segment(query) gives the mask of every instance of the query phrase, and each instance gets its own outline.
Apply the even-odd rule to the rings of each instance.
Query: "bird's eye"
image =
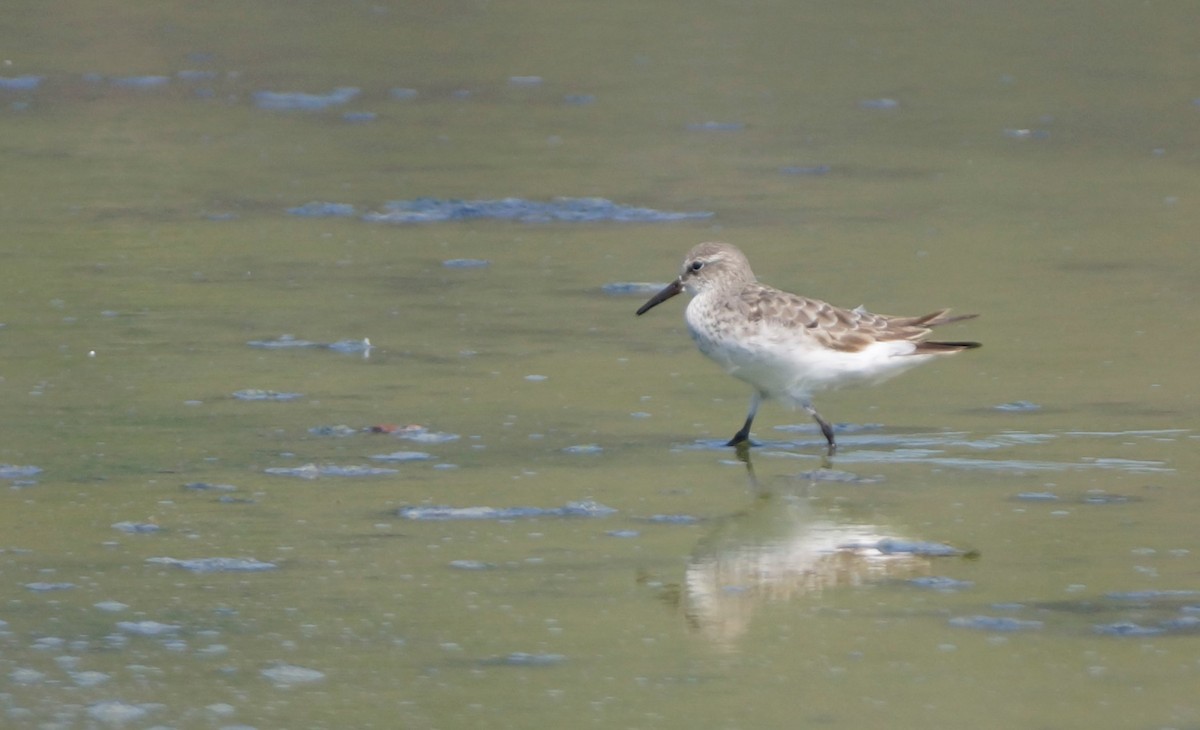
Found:
[[[704,265],[704,261],[694,261],[690,267],[691,271],[696,272],[700,271]]]

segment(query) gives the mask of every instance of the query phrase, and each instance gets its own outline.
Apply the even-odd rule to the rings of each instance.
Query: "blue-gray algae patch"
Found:
[[[535,667],[546,667],[553,666],[563,663],[567,659],[564,655],[553,653],[542,653],[512,652],[508,654],[481,660],[480,664],[486,666]]]
[[[317,111],[336,106],[344,105],[359,95],[360,89],[356,87],[339,87],[326,94],[318,94],[303,92],[258,91],[253,94],[254,104],[261,109],[281,111]]]
[[[1054,625],[1073,626],[1077,632],[1085,630],[1092,634],[1115,637],[1192,636],[1200,633],[1200,591],[1186,590],[1148,590],[1108,593],[1100,597],[1037,603],[1030,608],[1022,603],[992,604],[992,609],[1019,612],[1034,609],[1043,617],[1065,617],[1073,619],[1072,623],[1063,625],[1061,620],[1055,620]],[[1022,629],[1026,622],[1007,617],[973,616],[956,619],[952,624],[957,626],[1000,631]],[[1079,618],[1085,619],[1086,625],[1079,626]]]
[[[396,462],[423,461],[430,460],[434,458],[431,454],[425,452],[411,451],[398,451],[387,454],[373,455],[368,458],[381,461]]]
[[[955,617],[948,620],[951,626],[991,632],[1013,632],[1041,630],[1045,625],[1042,621],[984,615],[975,615],[971,616]]]
[[[461,440],[461,434],[438,431],[432,431],[425,427],[417,425],[411,425],[400,427],[388,425],[353,427],[343,424],[336,425],[323,425],[311,427],[308,431],[311,435],[327,437],[346,437],[362,434],[377,434],[390,435],[396,438],[423,444],[441,444]]]
[[[582,198],[558,197],[545,202],[515,198],[469,200],[422,197],[408,200],[397,200],[384,203],[379,211],[362,213],[359,217],[364,221],[378,223],[407,224],[449,222],[485,219],[504,220],[525,223],[598,223],[602,222],[647,223],[705,219],[714,216],[710,211],[665,211],[621,204],[599,197]],[[350,204],[313,201],[287,210],[289,214],[307,217],[353,217],[359,215],[357,209]]]
[[[290,349],[326,349],[336,352],[350,354],[368,354],[373,348],[368,338],[357,339],[349,338],[327,343],[301,339],[289,334],[285,334],[277,338],[268,340],[263,339],[247,341],[247,345],[254,348],[275,350]]]
[[[320,436],[347,437],[363,432],[365,429],[354,428],[344,424],[338,424],[336,425],[323,425],[313,427],[307,430],[311,435]]]
[[[899,555],[903,554],[930,557],[944,557],[973,556],[973,553],[942,543],[908,540],[896,538],[885,538],[874,541],[859,541],[846,543],[839,546],[839,549],[874,550],[884,555]]]
[[[259,572],[273,570],[278,568],[277,564],[258,560],[253,558],[238,558],[216,557],[189,559],[179,559],[168,557],[148,557],[145,562],[152,564],[173,566],[196,573],[243,572]]]
[[[351,204],[313,201],[302,205],[287,209],[287,213],[295,216],[320,218],[331,217],[353,217],[358,214],[355,206]]]
[[[688,525],[699,523],[702,519],[698,516],[687,514],[654,514],[644,517],[634,518],[640,521],[657,524]]]
[[[919,588],[943,592],[952,592],[964,590],[971,588],[975,584],[971,581],[957,579],[945,576],[923,576],[906,580],[905,582],[909,585]]]
[[[215,484],[204,482],[188,482],[181,487],[186,491],[201,491],[230,492],[237,491],[237,487],[230,484]]]
[[[993,410],[1004,412],[1021,413],[1035,412],[1041,410],[1041,406],[1032,402],[1024,400],[1018,400],[993,406]]]
[[[34,476],[42,472],[40,467],[29,465],[24,465],[0,464],[0,479],[22,479]]]
[[[570,502],[560,507],[549,508],[533,507],[513,507],[503,508],[483,507],[417,506],[404,507],[397,509],[397,516],[406,519],[424,521],[469,520],[509,520],[533,518],[596,517],[605,517],[614,514],[618,511],[590,500]]]
[[[580,455],[593,455],[603,453],[603,448],[597,444],[583,444],[568,446],[561,450],[565,453]]]
[[[291,401],[299,399],[303,397],[303,393],[289,392],[279,392],[271,390],[255,389],[243,389],[233,393],[232,397],[238,400],[249,401]]]
[[[459,434],[435,431],[431,431],[423,427],[407,427],[396,432],[395,435],[398,438],[424,444],[440,444],[459,440],[461,438]]]
[[[11,91],[32,91],[40,86],[45,77],[40,75],[24,75],[15,77],[0,77],[0,90]]]
[[[1130,619],[1111,622],[1094,624],[1092,628],[1094,633],[1111,636],[1125,637],[1158,636],[1194,636],[1200,634],[1200,605],[1180,607],[1178,614],[1158,617],[1148,616],[1139,616],[1136,620]]]
[[[1090,490],[1082,495],[1070,496],[1065,496],[1046,491],[1024,492],[1019,493],[1013,497],[1013,501],[1054,503],[1069,502],[1095,506],[1121,505],[1143,501],[1142,497],[1130,495],[1116,494],[1098,490]]]
[[[92,720],[109,727],[122,727],[134,722],[144,720],[152,714],[166,709],[165,705],[158,703],[144,703],[136,704],[118,700],[105,700],[93,703],[87,706],[86,714]]]
[[[801,165],[785,166],[780,169],[780,173],[787,175],[802,176],[821,176],[829,174],[833,169],[831,165],[825,164],[818,164],[814,165]]]
[[[273,467],[265,468],[264,472],[268,474],[308,479],[316,479],[322,477],[366,477],[391,475],[399,472],[395,469],[355,465],[339,465],[325,464],[319,465],[311,463],[296,467]]]
[[[649,296],[654,294],[663,289],[668,284],[665,282],[613,282],[602,285],[601,290],[602,293],[613,296]]]
[[[45,592],[61,591],[74,589],[77,586],[73,583],[67,582],[32,582],[24,585],[27,590],[40,593]]]
[[[449,563],[449,567],[459,570],[476,571],[481,571],[490,570],[496,568],[495,564],[479,560],[463,559],[454,560]]]
[[[1166,633],[1166,629],[1160,626],[1147,626],[1129,621],[1122,621],[1109,624],[1098,624],[1093,627],[1094,632],[1102,635],[1128,637],[1141,637],[1162,635]]]
[[[135,75],[131,76],[127,76],[109,77],[108,82],[113,86],[119,88],[142,90],[153,90],[167,86],[171,80],[171,76],[161,75]]]
[[[869,476],[862,475],[847,471],[828,468],[821,468],[797,473],[794,478],[803,481],[854,484],[868,484],[883,481],[883,476],[879,475]]]
[[[119,631],[127,634],[146,637],[156,637],[177,634],[182,630],[182,626],[177,624],[169,624],[152,620],[144,620],[140,621],[127,621],[117,622],[116,627]]]
[[[1155,590],[1129,591],[1125,592],[1110,592],[1104,596],[1109,599],[1123,601],[1130,601],[1148,604],[1155,602],[1178,600],[1195,600],[1200,601],[1200,590],[1182,589],[1159,589]]]
[[[163,529],[159,525],[152,523],[143,523],[128,521],[122,521],[111,525],[112,528],[128,534],[150,534],[159,532]]]
[[[1017,494],[1013,499],[1017,501],[1030,502],[1056,502],[1060,500],[1059,496],[1049,492],[1023,492]]]
[[[297,665],[293,665],[283,662],[277,662],[272,665],[259,671],[262,676],[276,685],[281,687],[318,682],[324,680],[326,675],[323,671]]]

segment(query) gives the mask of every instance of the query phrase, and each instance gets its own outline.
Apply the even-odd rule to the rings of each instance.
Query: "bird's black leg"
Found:
[[[828,443],[828,455],[833,456],[836,451],[836,444],[833,429],[830,423],[825,420],[815,409],[810,402],[803,405],[805,411],[816,421]]]
[[[741,428],[725,446],[737,446],[743,443],[749,443],[749,439],[751,426],[759,406],[762,400],[762,395],[756,391],[752,395],[748,414],[746,420]]]
[[[749,437],[751,425],[753,420],[753,416],[749,416],[742,427],[733,437],[730,441],[725,444],[727,446],[738,446],[749,443]]]

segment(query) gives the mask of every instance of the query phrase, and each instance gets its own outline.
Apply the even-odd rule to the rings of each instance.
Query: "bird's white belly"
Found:
[[[795,406],[805,403],[814,393],[830,389],[881,382],[927,360],[932,355],[913,355],[915,344],[907,341],[891,341],[874,343],[859,351],[849,352],[827,348],[803,330],[758,326],[737,332],[732,329],[714,328],[702,322],[696,326],[689,310],[688,323],[690,332],[701,352],[716,362],[730,374],[750,384],[768,397]]]

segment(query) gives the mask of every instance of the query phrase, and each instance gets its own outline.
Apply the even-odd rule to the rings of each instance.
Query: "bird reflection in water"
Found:
[[[738,449],[756,498],[747,510],[713,522],[713,527],[698,543],[688,561],[681,590],[674,596],[693,628],[717,645],[729,648],[747,630],[755,613],[766,604],[797,600],[829,590],[858,586],[887,579],[902,579],[929,574],[932,557],[919,551],[888,549],[895,544],[926,545],[930,543],[911,543],[887,532],[884,526],[850,522],[822,512],[809,495],[763,489],[758,483],[747,449]]]

